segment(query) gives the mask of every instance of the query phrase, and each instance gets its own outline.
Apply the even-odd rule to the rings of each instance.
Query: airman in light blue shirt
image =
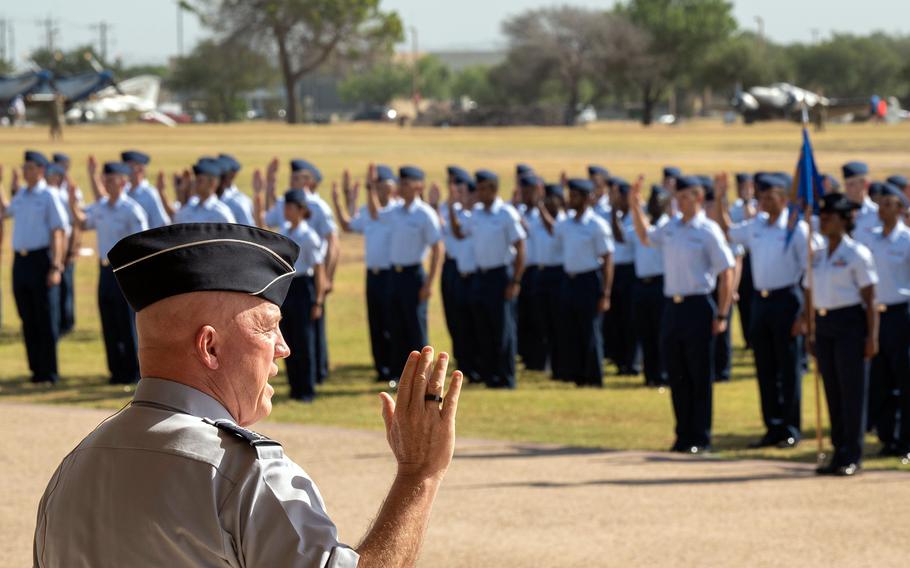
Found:
[[[51,236],[54,231],[59,229],[65,233],[70,230],[67,213],[55,190],[47,185],[43,178],[30,187],[25,187],[16,192],[6,209],[3,216],[16,218],[13,229],[12,246],[15,251],[31,251],[49,247],[51,243]]]
[[[873,255],[876,270],[879,280],[876,286],[876,300],[878,304],[889,305],[898,304],[910,301],[910,229],[899,219],[897,223],[888,235],[884,235],[884,226],[876,227],[857,240],[867,247]]]
[[[600,269],[603,264],[603,255],[612,254],[615,246],[609,225],[590,208],[586,208],[578,220],[575,215],[569,215],[557,223],[553,232],[562,257],[563,268],[569,275],[589,272]]]
[[[402,266],[409,266],[421,263],[426,255],[428,247],[440,241],[442,236],[440,223],[437,213],[428,205],[418,197],[408,205],[402,202],[382,213],[380,217],[383,221],[391,225],[390,238],[390,260],[393,265]]]
[[[464,235],[471,237],[474,250],[474,256],[480,269],[487,269],[505,266],[511,262],[515,254],[514,247],[516,242],[524,239],[528,236],[521,224],[519,215],[514,208],[497,198],[488,209],[479,203],[474,206],[471,216],[463,227]]]
[[[688,222],[684,222],[681,216],[676,216],[660,228],[653,228],[649,235],[650,241],[662,247],[665,271],[665,293],[666,297],[710,294],[715,288],[717,275],[725,270],[733,268],[735,264],[732,252],[727,244],[719,227],[701,211]]]
[[[237,223],[229,207],[220,200],[216,195],[213,194],[202,200],[196,195],[192,198],[176,213],[174,223],[204,223],[209,222],[220,223]]]
[[[98,255],[102,264],[106,265],[108,253],[118,241],[128,236],[149,229],[147,219],[143,208],[128,196],[124,194],[113,200],[110,196],[105,196],[99,201],[85,208],[85,222],[83,227],[88,230],[96,230]]]
[[[807,265],[808,251],[808,225],[800,220],[792,232],[789,227],[790,216],[797,214],[785,210],[778,215],[777,219],[772,222],[767,212],[762,212],[752,219],[735,224],[729,228],[730,242],[749,248],[753,282],[756,290],[767,292],[797,285]]]

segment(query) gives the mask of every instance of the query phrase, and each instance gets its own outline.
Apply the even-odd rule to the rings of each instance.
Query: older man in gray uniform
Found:
[[[320,493],[308,475],[284,454],[280,444],[245,428],[270,414],[273,390],[267,380],[277,374],[276,360],[289,355],[279,327],[280,309],[292,279],[298,247],[285,236],[238,224],[204,223],[172,225],[133,235],[119,242],[108,254],[119,284],[137,314],[141,379],[131,405],[101,424],[66,457],[54,474],[39,505],[34,545],[34,567],[103,566],[158,567],[292,567],[411,566],[416,563],[434,499],[453,454],[455,413],[463,377],[456,372],[445,400],[442,396],[448,357],[441,353],[434,365],[432,348],[410,353],[399,383],[397,402],[381,393],[388,440],[399,465],[393,485],[371,529],[356,550],[338,542],[336,528],[326,512]]]

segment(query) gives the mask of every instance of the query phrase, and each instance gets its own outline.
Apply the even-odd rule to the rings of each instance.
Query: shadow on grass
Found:
[[[625,479],[605,479],[575,482],[536,481],[454,486],[452,489],[497,489],[520,488],[558,489],[588,487],[593,486],[652,486],[733,484],[760,481],[766,481],[789,480],[796,481],[816,478],[814,471],[804,468],[786,468],[778,473],[733,475],[725,476],[702,476],[648,479],[635,478]]]

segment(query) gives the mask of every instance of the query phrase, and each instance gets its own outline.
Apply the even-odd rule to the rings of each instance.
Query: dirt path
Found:
[[[421,564],[427,566],[778,566],[783,565],[906,566],[908,542],[904,535],[910,522],[910,473],[875,471],[850,480],[816,478],[808,466],[778,462],[693,459],[658,453],[597,451],[559,447],[462,440],[434,512]],[[0,404],[4,427],[0,447],[0,566],[30,566],[35,509],[49,476],[64,455],[108,413],[72,407]],[[282,441],[288,454],[302,465],[318,483],[344,541],[355,545],[378,507],[395,469],[383,436],[376,433],[286,424],[263,424],[259,430]]]

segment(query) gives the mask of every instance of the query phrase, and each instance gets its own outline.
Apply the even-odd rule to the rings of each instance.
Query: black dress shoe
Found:
[[[708,444],[703,446],[691,446],[683,450],[687,453],[694,455],[701,455],[706,454],[711,452],[711,448]]]
[[[860,465],[853,463],[838,467],[834,470],[833,475],[840,477],[849,477],[854,476],[859,473],[861,469]]]
[[[816,468],[816,474],[821,475],[833,475],[838,468],[838,466],[832,462],[825,464],[821,465]]]
[[[776,446],[778,443],[778,439],[772,437],[767,434],[758,440],[749,444],[747,448],[754,449],[763,448]]]
[[[669,450],[671,452],[675,452],[677,453],[686,451],[686,446],[678,441],[675,441],[674,443]]]
[[[796,447],[799,443],[801,439],[791,436],[785,438],[780,440],[776,444],[776,448],[787,449]]]

